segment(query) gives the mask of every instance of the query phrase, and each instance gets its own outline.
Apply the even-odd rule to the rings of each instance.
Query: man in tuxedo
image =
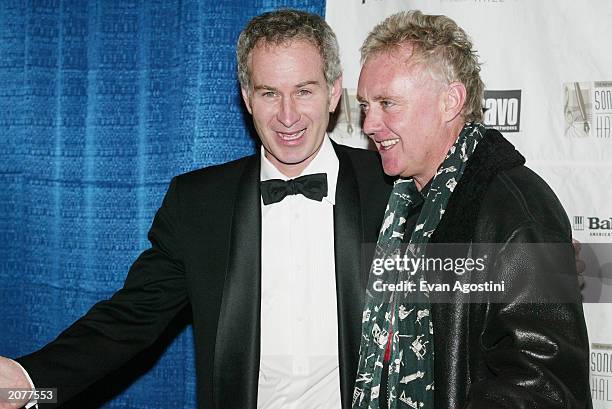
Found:
[[[319,16],[297,11],[286,10],[262,14],[251,20],[239,37],[237,54],[242,95],[262,144],[260,153],[235,161],[174,177],[148,234],[152,247],[141,254],[131,268],[124,285],[111,299],[96,304],[89,312],[42,349],[16,361],[0,360],[0,387],[57,387],[59,402],[64,402],[103,376],[115,370],[153,342],[179,310],[191,303],[196,350],[197,388],[200,408],[327,408],[350,407],[357,365],[365,275],[360,275],[361,243],[375,241],[390,188],[385,181],[376,153],[335,145],[326,136],[330,113],[334,111],[341,94],[341,70],[335,34]]]

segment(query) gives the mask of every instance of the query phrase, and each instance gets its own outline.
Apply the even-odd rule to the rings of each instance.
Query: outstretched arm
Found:
[[[171,185],[162,205],[156,215],[149,233],[151,248],[143,252],[131,267],[123,287],[109,299],[98,303],[84,316],[77,321],[50,343],[38,351],[17,360],[27,371],[37,388],[58,388],[58,402],[62,403],[105,375],[117,369],[139,352],[153,343],[169,322],[188,302],[178,237],[180,236],[180,214],[176,179]]]

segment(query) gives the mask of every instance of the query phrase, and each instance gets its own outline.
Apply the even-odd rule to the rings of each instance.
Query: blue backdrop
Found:
[[[242,109],[235,73],[235,44],[239,31],[253,15],[279,7],[295,7],[324,14],[324,0],[140,0],[126,1],[74,0],[0,0],[0,350],[0,355],[17,356],[39,349],[99,300],[108,297],[121,286],[131,261],[147,246],[146,233],[172,175],[251,154],[255,145],[247,130],[249,119]],[[155,346],[77,398],[74,407],[151,408],[190,408],[195,406],[195,374],[193,362],[193,342],[186,310]]]

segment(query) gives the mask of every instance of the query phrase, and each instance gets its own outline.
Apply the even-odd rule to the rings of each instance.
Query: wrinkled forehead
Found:
[[[369,57],[362,67],[357,89],[357,100],[361,102],[375,102],[389,99],[405,101],[410,101],[416,94],[421,98],[425,95],[437,95],[444,85],[433,76],[428,66],[422,62],[396,53],[392,54],[380,53]]]
[[[447,83],[444,76],[443,69],[438,58],[434,58],[419,48],[418,44],[410,42],[406,42],[397,45],[393,45],[371,52],[365,59],[362,65],[362,73],[364,69],[370,69],[375,65],[381,65],[390,64],[396,67],[400,67],[404,73],[408,73],[416,81],[422,81],[440,83]]]
[[[412,45],[408,45],[394,46],[371,53],[364,61],[361,68],[361,74],[373,72],[379,74],[389,74],[392,72],[396,73],[400,72],[403,74],[409,74],[411,76],[420,78],[431,70],[428,62]]]
[[[318,53],[321,58],[322,63],[323,57],[319,48],[313,40],[300,36],[299,36],[288,39],[278,40],[270,40],[263,38],[258,41],[248,54],[248,61],[249,65],[251,64],[253,55],[256,51],[260,50],[268,52],[268,53],[277,54],[279,58],[282,58],[284,52],[301,45],[306,45],[312,47]]]
[[[417,46],[419,45],[411,42],[405,42],[400,44],[390,45],[372,51],[364,58],[362,67],[366,65],[369,61],[376,60],[379,62],[389,59],[402,64],[407,68],[411,68],[418,65],[422,67],[426,66],[429,62],[427,57],[423,51]]]
[[[310,41],[299,39],[294,39],[286,41],[280,42],[259,41],[250,53],[247,61],[248,67],[249,80],[253,86],[254,76],[259,75],[256,73],[274,71],[281,72],[283,68],[291,72],[295,71],[300,72],[308,71],[325,77],[325,66],[320,52],[316,46]],[[301,54],[311,56],[306,60],[298,58]],[[296,54],[296,50],[300,50],[300,54]]]

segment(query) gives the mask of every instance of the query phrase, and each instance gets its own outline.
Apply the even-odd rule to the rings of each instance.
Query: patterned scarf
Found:
[[[420,291],[376,291],[376,282],[394,284],[411,282],[419,290],[419,282],[424,279],[424,271],[410,271],[394,268],[384,269],[375,260],[394,259],[399,256],[408,217],[422,204],[415,228],[409,240],[406,255],[417,257],[424,255],[428,241],[441,220],[452,193],[464,171],[467,161],[484,134],[484,125],[477,123],[466,123],[432,180],[427,196],[423,199],[413,179],[399,179],[395,182],[385,213],[375,252],[373,264],[370,271],[362,322],[362,331],[358,372],[353,396],[352,409],[378,409],[387,398],[379,396],[385,352],[390,341],[390,354],[388,378],[388,408],[433,409],[434,395],[434,335],[430,312],[429,293]]]

